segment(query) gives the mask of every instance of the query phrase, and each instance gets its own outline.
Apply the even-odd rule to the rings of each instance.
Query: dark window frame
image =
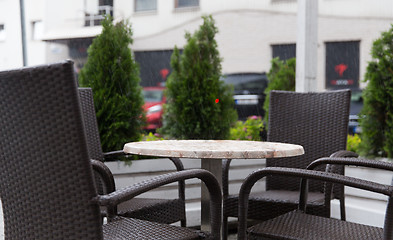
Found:
[[[156,50],[138,51],[134,51],[133,54],[135,61],[139,63],[140,69],[140,73],[141,81],[140,83],[142,87],[162,86],[169,76],[172,70],[170,62],[171,61],[171,57],[173,53],[173,49],[167,49],[163,50]],[[179,49],[180,53],[182,53],[182,49]]]
[[[325,89],[340,89],[345,88],[358,89],[360,82],[360,40],[350,40],[348,41],[328,41],[324,43],[325,47]],[[353,51],[353,55],[350,55],[351,51]],[[345,47],[343,46],[348,45]]]
[[[281,61],[282,60],[285,61],[292,58],[296,58],[296,43],[286,43],[284,44],[271,44],[272,54],[272,58],[279,57]],[[282,50],[286,50],[285,56],[282,55],[280,51],[284,51]]]

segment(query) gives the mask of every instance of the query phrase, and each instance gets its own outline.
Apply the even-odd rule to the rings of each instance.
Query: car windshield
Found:
[[[231,75],[227,75],[223,77],[223,81],[227,83],[228,84],[232,84],[234,87],[235,92],[246,90],[260,91],[264,91],[266,87],[266,79],[259,74],[233,74]]]
[[[356,91],[356,90],[352,92],[351,99],[350,111],[350,115],[358,115],[360,112],[363,106],[363,102],[362,93],[361,91]]]
[[[143,91],[143,95],[145,102],[158,102],[162,101],[163,95],[163,90],[157,90],[159,89],[153,90],[148,90],[144,89]]]

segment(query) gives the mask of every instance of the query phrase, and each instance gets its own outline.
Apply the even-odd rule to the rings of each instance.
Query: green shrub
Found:
[[[234,107],[234,101],[232,95],[233,89],[220,81],[221,71],[221,61],[215,36],[218,31],[211,16],[207,17],[203,17],[203,23],[200,27],[193,35],[186,33],[185,37],[187,42],[182,53],[175,47],[171,60],[172,72],[167,81],[167,87],[166,94],[168,103],[164,106],[163,126],[158,132],[171,138],[182,139],[228,139],[230,126],[236,121],[237,117]]]
[[[152,132],[149,132],[148,135],[143,134],[142,137],[142,141],[153,141],[164,140],[164,139],[161,135],[157,133],[153,134]]]
[[[366,155],[393,158],[393,70],[393,24],[387,32],[383,32],[381,37],[374,41],[371,52],[372,60],[368,64],[364,80],[368,83],[363,92],[363,97],[364,105],[361,111],[360,125],[362,129],[361,139],[362,139],[360,147],[362,155]]]
[[[286,61],[282,61],[278,57],[271,60],[271,67],[269,72],[267,75],[269,81],[268,86],[265,90],[265,95],[266,95],[264,103],[263,108],[265,112],[264,118],[266,125],[268,122],[268,117],[270,98],[270,90],[278,90],[295,91],[295,87],[296,83],[295,84],[296,72],[296,59],[292,58]]]
[[[86,64],[81,70],[79,77],[80,85],[92,88],[93,92],[98,125],[101,139],[102,147],[104,151],[110,151],[123,148],[124,143],[132,141],[139,141],[141,137],[142,127],[145,123],[143,113],[143,98],[140,85],[139,68],[135,61],[133,60],[129,46],[133,42],[131,29],[126,22],[120,22],[115,25],[112,24],[112,19],[109,17],[102,21],[103,30],[101,34],[96,37],[88,50],[88,59]]]
[[[250,116],[245,122],[241,121],[236,121],[235,126],[230,129],[230,139],[233,140],[249,140],[258,141],[262,140],[260,135],[263,129],[263,122],[261,118],[261,117],[254,116]]]
[[[347,150],[350,151],[357,153],[359,153],[359,146],[361,142],[361,139],[358,134],[353,134],[355,135],[348,135],[347,142]]]

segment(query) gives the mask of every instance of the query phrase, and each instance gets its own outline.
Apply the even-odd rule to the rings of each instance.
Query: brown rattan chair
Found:
[[[273,142],[282,142],[302,145],[305,151],[304,155],[295,157],[266,159],[266,167],[278,167],[305,168],[315,159],[328,156],[357,157],[355,153],[345,151],[347,138],[351,90],[339,90],[316,93],[303,93],[283,91],[271,91],[267,140]],[[298,180],[280,176],[267,176],[266,181],[266,192],[261,193],[256,192],[251,194],[249,200],[249,211],[248,215],[249,219],[266,220],[290,211],[297,208],[298,193],[299,187]],[[223,232],[225,240],[228,229],[228,217],[238,217],[238,194],[230,195],[228,189],[228,174],[231,160],[223,160]],[[307,210],[321,216],[330,216],[330,193],[325,193],[318,183],[310,182],[309,205]],[[340,199],[340,203],[344,209],[344,187],[336,186],[335,197]],[[338,173],[343,174],[343,167],[337,169]],[[345,211],[342,211],[343,219],[345,219]]]
[[[324,172],[309,170],[286,168],[270,167],[255,172],[249,175],[242,186],[239,195],[239,214],[238,239],[311,239],[330,239],[334,240],[341,239],[350,240],[371,239],[376,240],[378,239],[393,240],[393,187],[391,186],[363,180],[329,172]],[[307,214],[307,180],[305,179],[312,179],[324,181],[324,187],[331,190],[331,184],[336,183],[345,185],[386,195],[389,197],[385,218],[384,227],[382,228],[340,220]],[[299,204],[298,209],[255,225],[247,229],[248,197],[255,182],[266,176],[281,175],[303,178],[301,182],[301,193],[298,200]],[[393,164],[379,161],[354,158],[324,158],[316,160],[307,168],[312,169],[317,166],[326,164],[330,167],[340,165],[351,165],[382,169],[386,170],[393,171]]]
[[[3,211],[5,239],[95,239],[205,239],[220,239],[221,215],[221,191],[220,186],[214,176],[206,170],[199,169],[179,171],[162,175],[105,195],[98,195],[93,178],[92,163],[89,156],[79,97],[72,62],[67,61],[60,63],[0,72],[0,193]],[[132,218],[126,218],[115,215],[113,210],[118,204],[157,187],[189,178],[197,178],[202,180],[209,190],[211,203],[211,232],[202,232],[192,229]],[[101,224],[100,206],[106,206],[108,210],[108,223]]]
[[[128,201],[121,203],[117,208],[117,214],[121,216],[135,218],[162,223],[172,223],[180,221],[182,226],[186,227],[185,198],[185,184],[183,180],[178,183],[178,197],[174,199],[140,198],[134,198]],[[124,155],[123,151],[114,151],[107,153],[103,153],[101,145],[95,110],[94,105],[92,89],[90,88],[78,88],[79,92],[86,132],[88,147],[89,157],[96,160],[103,161],[106,159],[112,160],[117,157]],[[108,194],[116,190],[114,179],[112,174],[105,164],[95,163],[95,169],[100,168],[104,168],[96,172],[96,183],[99,194]],[[170,158],[178,171],[184,170],[182,162],[177,158]],[[106,214],[104,209],[103,216],[107,215]],[[107,176],[102,176],[102,174],[107,174]]]

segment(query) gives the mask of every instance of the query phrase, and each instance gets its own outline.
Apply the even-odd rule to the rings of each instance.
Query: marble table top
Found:
[[[302,146],[293,144],[271,142],[253,141],[227,140],[163,140],[161,141],[147,141],[133,142],[125,144],[123,151],[126,153],[141,155],[164,157],[198,158],[219,159],[241,159],[264,158],[289,157],[305,154]]]

